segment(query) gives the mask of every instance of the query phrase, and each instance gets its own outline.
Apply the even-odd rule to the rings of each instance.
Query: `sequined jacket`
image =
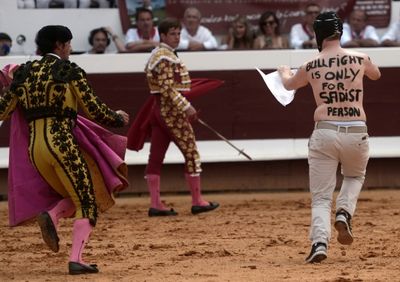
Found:
[[[37,119],[49,117],[77,119],[78,104],[88,117],[102,124],[114,127],[120,127],[124,126],[122,117],[102,102],[94,93],[86,78],[85,72],[75,64],[65,60],[61,60],[51,55],[46,55],[39,61],[37,60],[21,65],[14,74],[14,78],[9,90],[0,98],[0,119],[2,120],[8,117],[18,104],[28,122]]]
[[[181,92],[190,90],[191,84],[190,76],[186,67],[180,59],[175,54],[172,48],[162,42],[159,47],[156,48],[152,51],[151,56],[145,68],[147,79],[151,94],[159,94],[166,98],[171,99],[172,102],[180,111],[184,111],[190,107],[190,103],[188,101],[181,93]]]

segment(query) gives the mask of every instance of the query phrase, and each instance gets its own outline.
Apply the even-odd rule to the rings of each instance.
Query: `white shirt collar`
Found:
[[[58,55],[54,53],[48,53],[45,55],[50,55],[55,57],[59,59],[60,59],[62,58]]]

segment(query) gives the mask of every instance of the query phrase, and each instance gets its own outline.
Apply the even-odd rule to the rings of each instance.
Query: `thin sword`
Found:
[[[243,149],[241,150],[237,147],[231,142],[226,138],[201,119],[196,120],[201,124],[207,128],[215,134],[220,138],[231,146],[241,154],[247,158],[247,159],[252,160],[252,158],[248,155],[245,153]]]

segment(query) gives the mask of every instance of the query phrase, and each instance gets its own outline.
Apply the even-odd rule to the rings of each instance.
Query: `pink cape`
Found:
[[[11,117],[9,154],[8,187],[9,225],[15,226],[35,217],[38,213],[49,209],[57,203],[62,197],[52,189],[36,170],[30,161],[28,153],[29,132],[27,123],[20,110],[17,107]],[[128,182],[126,178],[126,166],[124,159],[127,143],[127,138],[113,133],[107,130],[85,118],[79,115],[73,133],[80,147],[92,157],[96,161],[97,165],[101,172],[107,189],[110,194],[116,191],[124,189],[128,186]],[[0,72],[8,76],[8,71],[14,67],[7,66]],[[6,86],[10,83],[10,79],[4,80],[0,78],[3,85]]]

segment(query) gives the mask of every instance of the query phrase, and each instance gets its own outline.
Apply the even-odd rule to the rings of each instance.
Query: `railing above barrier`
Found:
[[[316,50],[251,50],[249,51],[217,51],[195,52],[180,52],[179,55],[191,71],[246,70],[250,70],[256,67],[263,69],[275,69],[280,65],[285,64],[290,66],[296,68],[306,61],[314,57],[319,52]],[[88,73],[142,73],[146,63],[150,55],[149,53],[123,53],[125,54],[81,55],[71,55],[70,60],[77,63],[81,67]],[[363,48],[361,49],[354,49],[368,54],[374,62],[381,67],[400,67],[400,48]],[[23,63],[29,60],[37,59],[40,57],[26,56],[6,56],[0,58],[0,67],[10,63],[18,64]]]

